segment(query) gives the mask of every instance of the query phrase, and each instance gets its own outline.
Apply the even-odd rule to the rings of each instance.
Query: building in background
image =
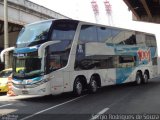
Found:
[[[149,22],[156,23],[160,23],[160,0],[124,0],[124,1],[128,7],[130,11],[131,10],[133,14],[133,20],[140,21]]]

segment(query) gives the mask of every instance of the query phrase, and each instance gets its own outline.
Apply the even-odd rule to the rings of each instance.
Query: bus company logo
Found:
[[[146,60],[150,61],[150,55],[151,57],[150,53],[150,49],[146,50],[139,49],[137,52],[139,60],[141,61]]]
[[[78,47],[78,53],[83,53],[83,47],[84,46],[80,45]]]

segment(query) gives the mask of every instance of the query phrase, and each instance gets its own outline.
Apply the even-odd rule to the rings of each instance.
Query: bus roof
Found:
[[[111,28],[120,29],[131,31],[139,32],[151,35],[155,35],[153,33],[149,33],[144,31],[140,31],[132,29],[119,27],[112,26],[106,25],[95,23],[82,21],[78,20],[70,19],[47,19],[49,20],[44,20],[35,22],[28,24],[25,25],[25,27],[30,25],[35,24],[46,22],[49,21],[47,22],[52,21],[69,21],[78,22],[83,25],[83,24],[94,25],[102,27],[107,27]]]

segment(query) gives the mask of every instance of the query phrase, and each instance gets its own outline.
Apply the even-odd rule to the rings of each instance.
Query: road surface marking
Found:
[[[95,115],[93,116],[92,117],[90,120],[94,120],[99,119],[99,117],[107,111],[113,106],[119,102],[123,100],[129,95],[132,93],[130,93],[126,95],[120,99],[116,101],[111,104],[106,108],[101,111]],[[133,91],[133,90],[132,89],[132,91]],[[100,117],[100,119],[101,119],[101,118]]]
[[[105,108],[91,118],[90,120],[96,120],[99,116],[103,114],[107,111],[109,110],[109,108]]]
[[[0,108],[7,106],[12,105],[12,103],[9,104],[1,105]]]
[[[35,113],[29,116],[27,116],[19,120],[25,120],[35,116],[44,112],[55,108],[63,105],[69,103],[73,101],[75,101],[88,95],[84,95],[79,97],[78,97],[65,102],[58,104],[48,108]]]

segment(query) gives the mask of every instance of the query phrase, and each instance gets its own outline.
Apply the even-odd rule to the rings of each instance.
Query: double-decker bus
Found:
[[[31,95],[45,95],[54,94],[52,95],[73,91],[76,95],[80,95],[84,90],[88,89],[91,93],[95,93],[98,88],[105,86],[130,82],[133,82],[137,84],[148,83],[149,79],[157,76],[158,69],[157,66],[157,52],[156,37],[152,34],[131,30],[96,24],[74,20],[66,19],[55,19],[53,20],[48,20],[26,25],[21,31],[18,37],[17,41],[16,46],[13,51],[13,91],[18,95],[26,94]]]

